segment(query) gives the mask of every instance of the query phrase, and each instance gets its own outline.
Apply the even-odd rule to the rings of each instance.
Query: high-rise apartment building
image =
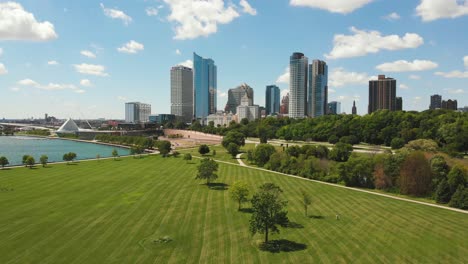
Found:
[[[458,106],[457,108],[457,100],[452,100],[450,99],[446,101],[444,100],[443,100],[441,105],[442,107],[440,108],[444,109],[453,110],[457,110]]]
[[[333,101],[329,103],[328,104],[327,109],[328,109],[327,113],[330,114],[340,114],[341,112],[341,103],[339,102]]]
[[[228,90],[228,99],[227,103],[225,107],[225,112],[229,113],[230,112],[234,114],[238,113],[237,112],[237,108],[241,103],[242,98],[243,98],[246,94],[249,101],[250,105],[253,105],[254,96],[254,92],[252,88],[248,85],[244,83],[239,86],[235,88],[231,89]]]
[[[304,118],[307,114],[307,83],[308,78],[307,74],[308,64],[308,59],[303,53],[295,52],[290,57],[290,83],[289,106],[289,117],[294,118]]]
[[[191,68],[185,67],[180,65],[171,68],[171,114],[181,118],[182,121],[187,123],[192,121],[193,117],[193,72]]]
[[[275,114],[279,113],[280,111],[280,90],[278,86],[274,85],[267,85],[266,88],[265,101],[266,115]]]
[[[206,59],[194,53],[193,66],[194,64],[193,72],[194,94],[194,114],[195,118],[206,118],[210,114],[216,113],[217,99],[217,67],[212,59]]]
[[[392,78],[385,77],[385,75],[379,75],[377,80],[369,80],[369,99],[368,112],[369,114],[375,111],[383,109],[387,109],[391,111],[396,111],[396,80]]]
[[[396,97],[395,102],[396,104],[395,109],[396,111],[400,111],[404,110],[402,108],[403,104],[402,97]]]
[[[125,103],[125,122],[128,123],[144,123],[149,122],[149,117],[151,113],[151,106],[152,105],[143,103],[137,102],[127,102],[129,103]]]
[[[355,100],[353,100],[352,114],[355,115],[357,114],[357,109],[355,104]]]
[[[430,104],[429,109],[437,109],[442,108],[442,96],[437,94],[430,96]]]
[[[280,108],[280,114],[284,115],[288,115],[289,113],[289,93],[288,93],[283,97],[282,98]]]
[[[316,117],[321,116],[327,114],[328,108],[328,69],[326,62],[318,60],[314,60],[312,64],[309,65],[309,70],[308,74],[309,82],[307,97],[308,97],[307,111],[308,115],[312,117]]]

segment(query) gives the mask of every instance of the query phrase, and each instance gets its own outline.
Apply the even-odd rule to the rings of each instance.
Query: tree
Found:
[[[63,155],[63,160],[68,162],[72,161],[76,158],[76,154],[72,152],[70,152]]]
[[[227,151],[230,155],[231,153],[232,158],[235,158],[236,156],[239,152],[239,146],[236,144],[232,142],[227,146]]]
[[[282,191],[279,187],[272,183],[264,183],[260,188],[259,192],[255,193],[251,201],[253,212],[250,222],[250,230],[252,234],[260,233],[265,235],[265,244],[268,243],[268,236],[270,232],[279,233],[278,225],[283,226],[287,226],[288,222],[287,211],[283,209],[285,208],[287,202],[282,200],[280,196]]]
[[[29,156],[30,158],[30,155],[23,155],[22,160],[22,164],[26,166],[27,166],[27,160]]]
[[[208,145],[204,144],[203,144],[199,146],[198,151],[201,155],[204,155],[210,152],[210,149]]]
[[[398,149],[402,148],[405,144],[405,143],[404,139],[400,138],[394,138],[392,139],[390,144],[392,149]]]
[[[351,154],[353,150],[353,149],[352,145],[340,142],[338,142],[331,151],[329,156],[330,158],[331,159],[339,162],[343,162],[347,161]]]
[[[181,153],[177,151],[173,151],[172,156],[174,157],[178,157],[180,154]]]
[[[35,163],[35,159],[31,156],[28,156],[27,160],[26,158],[26,165],[30,167],[28,168],[32,168],[33,167]]]
[[[423,153],[423,152],[416,151],[409,154],[406,158],[401,167],[400,172],[400,181],[399,181],[401,193],[410,195],[419,196],[423,196],[427,195],[431,192],[432,176],[430,166]]]
[[[308,216],[307,211],[308,207],[312,202],[312,200],[310,194],[303,190],[301,192],[302,200],[301,198],[302,202],[303,206],[304,205],[305,214],[306,218]]]
[[[213,149],[212,154],[212,156],[216,156],[216,151],[217,150]]]
[[[230,195],[232,199],[238,202],[238,210],[241,210],[241,206],[243,202],[247,202],[248,201],[249,189],[247,183],[246,183],[242,181],[238,181],[234,183],[230,189]]]
[[[276,152],[275,147],[269,144],[259,144],[254,150],[252,154],[253,158],[253,160],[258,166],[263,167],[269,160],[271,155]]]
[[[3,156],[1,156],[0,159],[0,165],[2,168],[3,169],[7,164],[8,166],[9,162],[7,158]]]
[[[208,182],[205,184],[209,185],[210,181],[214,180],[218,178],[217,174],[215,173],[218,169],[218,164],[213,160],[208,158],[204,158],[206,159],[203,159],[198,167],[198,172],[196,178],[197,179],[205,180]]]
[[[186,160],[188,162],[192,160],[192,155],[190,153],[186,153],[185,155],[184,153],[183,160]]]
[[[234,143],[238,145],[239,146],[244,146],[245,144],[245,137],[243,133],[234,130],[229,132],[223,137],[222,144],[222,146],[226,149],[229,144],[230,143]]]
[[[97,160],[99,161],[101,157],[100,154],[97,154],[96,157]]]
[[[112,155],[114,158],[115,161],[118,156],[119,155],[117,149],[113,149],[112,154]]]
[[[448,203],[450,200],[452,195],[449,184],[448,184],[446,179],[443,179],[438,185],[436,190],[435,193],[435,199],[437,203]]]
[[[453,195],[448,206],[462,209],[468,209],[468,189],[461,185],[459,185],[456,191]]]
[[[45,167],[47,165],[48,161],[48,156],[46,155],[41,155],[40,157],[40,161],[43,167]]]
[[[144,148],[141,146],[132,146],[130,149],[130,154],[133,155],[140,155],[140,159],[141,158],[141,154],[144,152]]]
[[[435,156],[431,158],[430,162],[431,170],[433,174],[434,178],[433,179],[433,186],[436,188],[443,179],[447,179],[447,176],[449,172],[449,167],[445,160],[443,156],[439,155],[435,155]]]
[[[171,145],[170,141],[166,141],[165,140],[161,141],[158,141],[157,144],[158,149],[160,153],[163,157],[166,157],[169,153],[171,150]]]
[[[454,194],[457,189],[459,185],[465,186],[467,173],[465,169],[459,165],[454,165],[448,174],[448,179],[447,181],[449,185],[451,193]]]

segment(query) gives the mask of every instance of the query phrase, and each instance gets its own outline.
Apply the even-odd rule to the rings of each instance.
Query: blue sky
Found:
[[[124,101],[137,101],[150,103],[154,114],[170,112],[170,67],[181,63],[190,64],[193,52],[213,59],[218,66],[218,109],[223,109],[227,99],[227,90],[245,82],[255,89],[255,104],[264,105],[265,85],[278,84],[284,93],[288,88],[288,72],[289,56],[296,51],[304,52],[309,60],[318,59],[325,60],[329,67],[329,101],[336,100],[342,102],[342,111],[351,112],[352,101],[356,100],[359,115],[367,112],[368,80],[381,73],[397,79],[397,96],[403,96],[403,110],[424,110],[428,108],[430,94],[439,93],[446,99],[457,99],[459,108],[468,104],[468,0],[234,0],[230,1],[216,0],[195,1],[189,0],[104,0],[100,1],[26,0],[22,1],[0,1],[0,117],[13,118],[42,117],[44,113],[62,118],[124,118]]]

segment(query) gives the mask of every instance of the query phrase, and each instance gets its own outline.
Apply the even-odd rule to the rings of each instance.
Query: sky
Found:
[[[152,104],[152,114],[170,113],[170,67],[180,64],[191,65],[194,53],[214,60],[218,70],[218,109],[223,109],[227,101],[227,91],[245,82],[254,89],[254,104],[265,105],[265,85],[277,84],[285,95],[289,88],[289,56],[294,52],[302,52],[311,60],[318,59],[326,61],[328,66],[329,101],[340,101],[343,112],[350,113],[353,101],[356,100],[358,114],[366,115],[368,100],[368,81],[381,74],[397,79],[397,96],[403,97],[403,110],[427,110],[431,94],[441,94],[443,99],[457,99],[459,107],[468,106],[468,0],[203,0],[104,0],[98,1],[46,0],[0,1],[0,118],[42,118],[45,113],[60,118],[90,119],[95,118],[124,119],[124,102],[137,101]]]

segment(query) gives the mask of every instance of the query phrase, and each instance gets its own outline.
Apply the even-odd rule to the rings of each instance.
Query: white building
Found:
[[[250,121],[252,121],[258,119],[260,115],[259,106],[257,105],[253,105],[246,94],[242,97],[241,101],[241,105],[237,107],[237,112],[238,120],[240,121],[245,118],[246,118]]]
[[[225,113],[221,111],[219,111],[215,114],[212,114],[208,116],[206,120],[206,121],[208,125],[210,121],[213,121],[215,127],[222,126],[228,127],[231,121],[233,121],[238,122],[237,117],[237,115],[230,113]]]
[[[152,105],[143,103],[137,102],[127,102],[129,103],[125,103],[125,122],[128,123],[144,123],[149,122],[149,117],[151,113],[151,106]]]

